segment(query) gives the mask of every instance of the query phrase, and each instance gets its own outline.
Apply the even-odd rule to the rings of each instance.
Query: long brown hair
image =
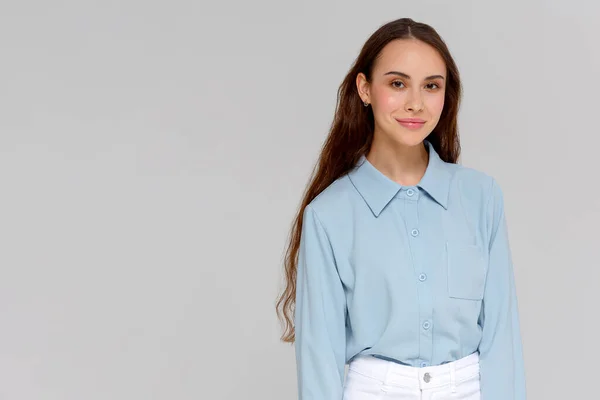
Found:
[[[434,47],[444,59],[447,70],[447,77],[444,106],[439,122],[427,138],[444,161],[453,163],[457,162],[460,152],[457,123],[457,117],[462,91],[458,69],[445,43],[434,29],[427,24],[416,22],[409,18],[402,18],[387,23],[374,32],[366,42],[348,73],[339,87],[334,118],[328,136],[323,145],[319,159],[313,170],[312,176],[307,186],[289,235],[289,244],[285,253],[284,266],[286,285],[276,302],[276,310],[280,321],[284,326],[284,331],[281,337],[282,341],[291,343],[295,341],[294,317],[298,253],[300,245],[304,209],[315,197],[336,180],[350,171],[362,156],[368,153],[373,139],[374,127],[374,119],[371,107],[364,107],[356,87],[356,75],[362,71],[370,82],[374,64],[383,48],[392,40],[401,39],[417,39]]]

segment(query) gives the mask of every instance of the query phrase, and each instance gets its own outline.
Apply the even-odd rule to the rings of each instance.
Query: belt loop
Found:
[[[452,393],[456,393],[456,384],[455,363],[450,363],[450,371],[451,387],[451,391]]]
[[[392,368],[393,363],[392,361],[388,361],[386,367],[385,375],[381,384],[381,389],[383,392],[387,392],[388,388],[388,384],[390,380],[390,375]]]

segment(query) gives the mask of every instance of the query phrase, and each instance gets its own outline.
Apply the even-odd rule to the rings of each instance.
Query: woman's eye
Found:
[[[394,86],[396,88],[400,88],[399,84],[400,85],[404,85],[403,82],[399,81],[394,81],[392,82],[392,86]]]
[[[428,83],[430,84],[426,85],[428,89],[435,89],[440,88],[438,87],[440,86],[435,83]],[[436,87],[431,87],[431,86],[435,86]]]

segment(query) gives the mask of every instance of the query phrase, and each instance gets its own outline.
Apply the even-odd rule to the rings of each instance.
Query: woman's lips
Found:
[[[425,121],[421,119],[409,118],[407,119],[396,119],[401,125],[409,129],[419,129],[424,126]]]

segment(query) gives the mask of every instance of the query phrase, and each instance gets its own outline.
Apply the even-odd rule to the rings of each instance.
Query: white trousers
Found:
[[[408,366],[370,356],[360,356],[351,361],[345,381],[343,400],[480,400],[479,361],[479,354],[475,353],[459,360],[441,365],[420,368]]]

